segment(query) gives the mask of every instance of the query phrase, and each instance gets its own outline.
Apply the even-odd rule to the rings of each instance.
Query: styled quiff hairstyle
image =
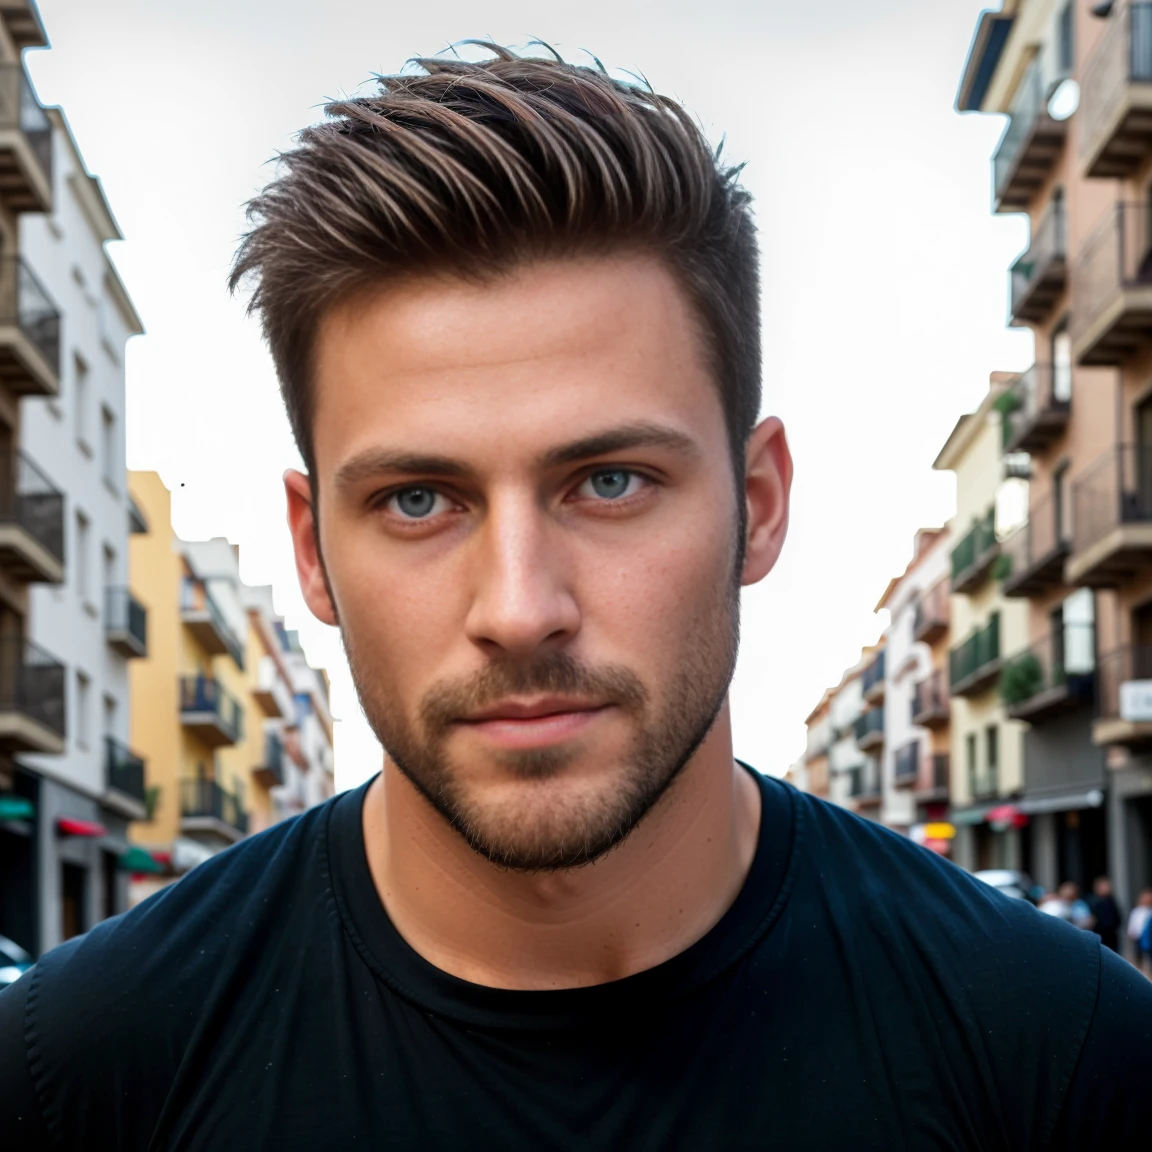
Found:
[[[231,271],[230,288],[251,281],[250,313],[258,313],[271,350],[294,435],[316,491],[311,374],[317,326],[331,308],[356,293],[413,273],[446,272],[477,280],[494,278],[524,260],[621,252],[649,253],[666,262],[696,308],[724,409],[737,478],[742,474],[745,443],[757,419],[761,398],[758,255],[748,193],[681,106],[646,86],[613,80],[604,71],[552,59],[526,58],[486,41],[491,57],[479,63],[452,58],[416,59],[404,74],[378,77],[377,93],[327,104],[327,120],[301,131],[296,148],[281,157],[276,178],[248,204],[249,224]]]

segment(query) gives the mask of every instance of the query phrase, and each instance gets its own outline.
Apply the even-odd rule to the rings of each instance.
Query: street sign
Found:
[[[1152,722],[1152,680],[1134,680],[1121,683],[1119,691],[1120,719],[1130,722]]]

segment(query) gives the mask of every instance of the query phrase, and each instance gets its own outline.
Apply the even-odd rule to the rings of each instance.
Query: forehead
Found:
[[[449,277],[412,278],[350,300],[326,316],[319,327],[315,352],[313,437],[318,471],[325,475],[355,455],[381,446],[459,456],[481,464],[484,456],[510,461],[522,453],[535,457],[560,441],[591,434],[606,426],[657,419],[694,436],[706,450],[713,438],[725,450],[723,413],[695,312],[672,274],[654,257],[620,255],[522,265],[498,278],[480,283]]]

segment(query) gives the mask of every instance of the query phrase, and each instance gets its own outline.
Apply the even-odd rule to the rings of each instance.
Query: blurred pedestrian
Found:
[[[1091,910],[1088,905],[1080,896],[1078,884],[1071,881],[1065,881],[1058,888],[1055,894],[1050,894],[1041,899],[1040,910],[1073,924],[1082,929],[1089,930],[1093,928],[1094,918]]]
[[[1092,930],[1100,937],[1103,944],[1112,950],[1118,952],[1118,937],[1123,918],[1121,910],[1113,895],[1112,886],[1108,877],[1102,875],[1094,881],[1092,894],[1088,899],[1087,904],[1093,918]]]
[[[1143,888],[1136,904],[1132,909],[1127,922],[1127,935],[1132,942],[1136,953],[1136,963],[1147,975],[1152,975],[1152,951],[1146,945],[1147,936],[1146,931],[1152,919],[1152,888]]]

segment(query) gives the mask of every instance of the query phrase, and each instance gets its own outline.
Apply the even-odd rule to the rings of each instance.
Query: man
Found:
[[[1086,902],[1091,919],[1091,928],[1101,940],[1104,946],[1115,952],[1119,952],[1119,931],[1123,923],[1123,914],[1113,894],[1111,883],[1108,877],[1100,876],[1093,882],[1093,892]]]
[[[334,104],[256,201],[234,276],[250,278],[308,474],[287,474],[288,514],[302,589],[313,612],[341,629],[363,707],[388,755],[372,783],[203,864],[171,890],[53,952],[0,998],[0,1145],[13,1148],[743,1149],[1131,1147],[1148,1128],[1152,991],[1093,938],[1004,898],[902,838],[756,774],[733,759],[727,693],[737,648],[738,590],[770,572],[785,540],[792,465],[779,420],[757,422],[760,364],[756,250],[748,197],[676,103],[603,74],[493,48],[487,63],[436,60],[382,81],[378,95]]]

